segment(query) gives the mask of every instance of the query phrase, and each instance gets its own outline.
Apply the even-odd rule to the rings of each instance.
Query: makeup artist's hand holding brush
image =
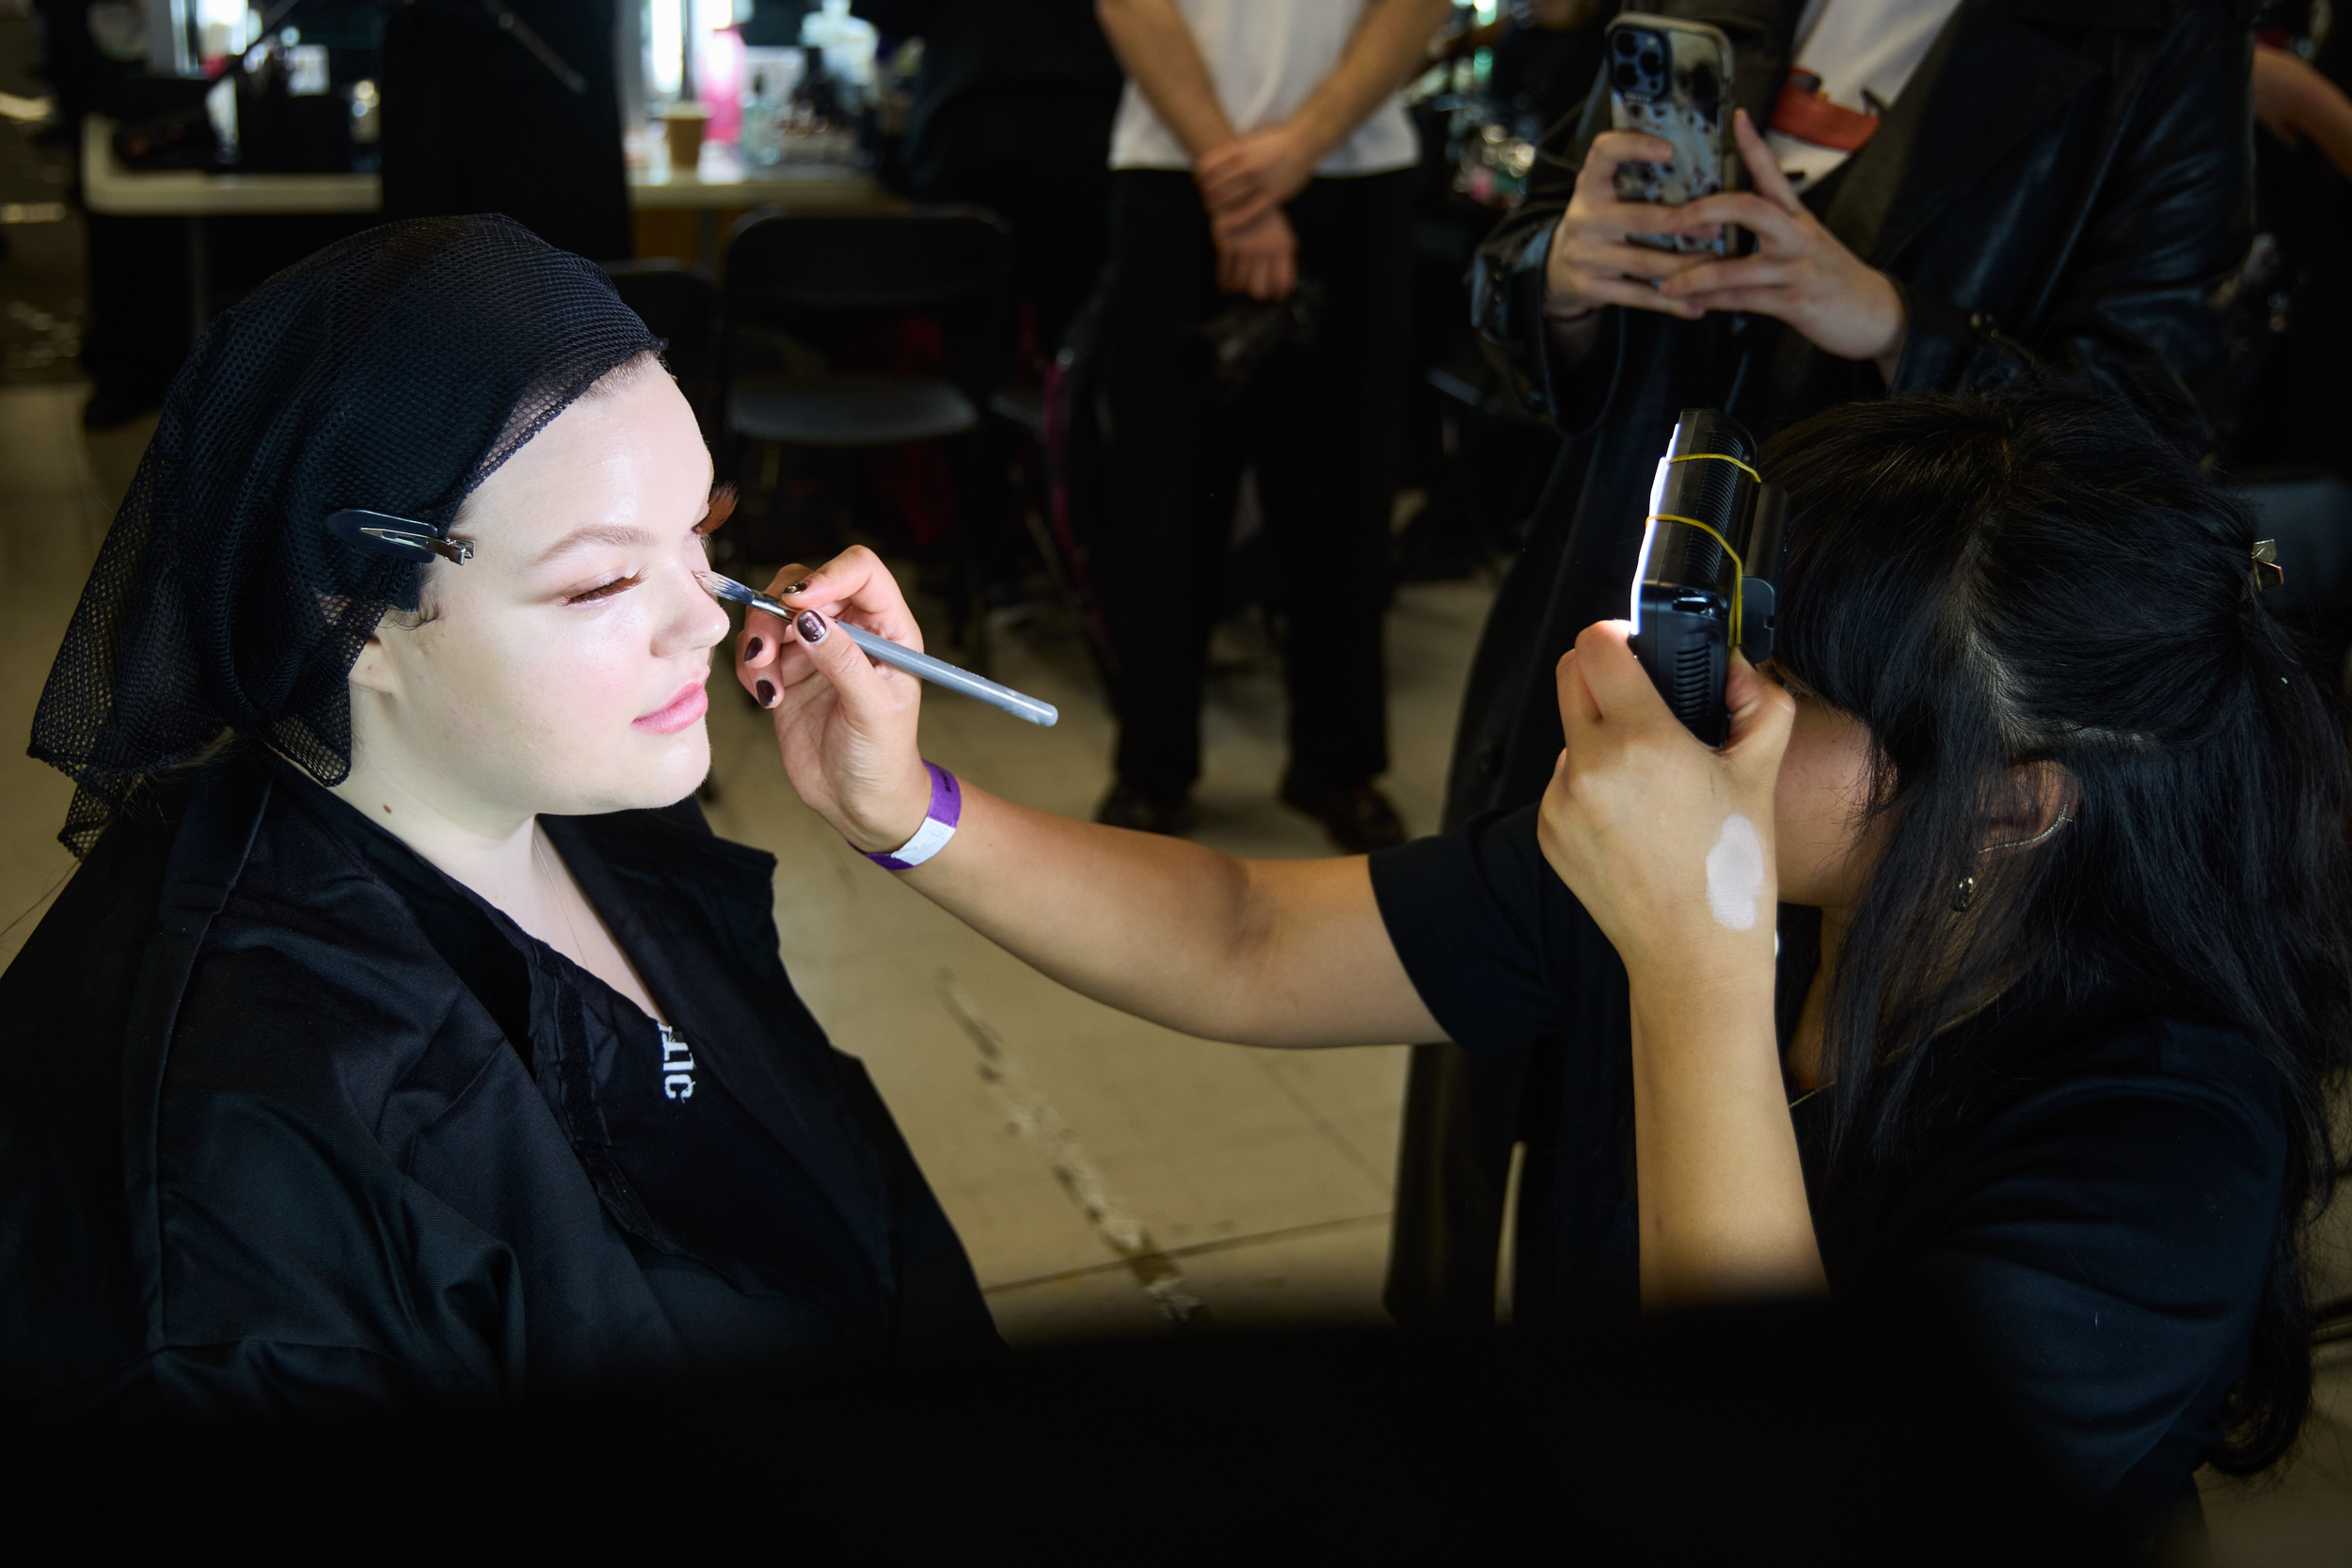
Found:
[[[763,610],[749,610],[738,642],[737,677],[761,705],[772,710],[782,761],[800,796],[864,852],[884,852],[905,843],[925,819],[931,785],[916,747],[921,682],[872,660],[833,625],[842,620],[919,651],[922,633],[892,576],[871,549],[854,546],[815,571],[790,564],[778,573],[768,593],[800,612],[789,626]]]

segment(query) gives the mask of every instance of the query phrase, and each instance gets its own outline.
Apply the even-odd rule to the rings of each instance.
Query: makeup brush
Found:
[[[832,623],[872,658],[908,673],[977,699],[1040,726],[1053,726],[1058,719],[1057,707],[840,620]],[[702,585],[717,598],[742,606],[758,608],[789,623],[800,613],[774,598],[714,571],[701,570],[695,574]]]

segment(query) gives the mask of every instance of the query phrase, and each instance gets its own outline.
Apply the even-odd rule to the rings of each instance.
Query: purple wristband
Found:
[[[890,853],[866,852],[866,859],[895,872],[912,869],[934,856],[952,836],[960,819],[961,808],[961,787],[955,776],[926,759],[925,766],[931,778],[931,792],[925,820],[908,842]]]

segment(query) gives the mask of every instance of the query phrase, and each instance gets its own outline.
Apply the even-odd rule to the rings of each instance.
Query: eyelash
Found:
[[[565,604],[580,604],[600,600],[637,585],[643,578],[642,573],[609,582],[580,594],[571,595],[564,600]]]
[[[709,535],[725,522],[737,504],[737,489],[731,482],[715,487],[704,518],[692,529],[707,559],[710,551]],[[568,605],[596,602],[635,586],[644,578],[642,572],[567,597],[564,602]]]

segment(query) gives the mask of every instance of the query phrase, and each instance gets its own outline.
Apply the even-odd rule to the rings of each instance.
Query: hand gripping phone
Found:
[[[1737,421],[1715,410],[1687,409],[1681,413],[1666,452],[1658,465],[1631,591],[1632,649],[1676,717],[1707,745],[1721,747],[1728,731],[1724,692],[1730,649],[1739,647],[1754,665],[1771,657],[1787,534],[1785,495],[1757,473],[1754,440]]]
[[[1740,186],[1741,170],[1731,132],[1734,54],[1724,33],[1712,25],[1629,11],[1608,24],[1604,45],[1613,129],[1653,135],[1672,144],[1676,153],[1670,163],[1627,162],[1615,170],[1615,191],[1621,201],[1675,206]],[[1731,255],[1739,249],[1736,229],[1728,225],[1712,240],[1664,234],[1629,234],[1631,243],[1654,248]]]

